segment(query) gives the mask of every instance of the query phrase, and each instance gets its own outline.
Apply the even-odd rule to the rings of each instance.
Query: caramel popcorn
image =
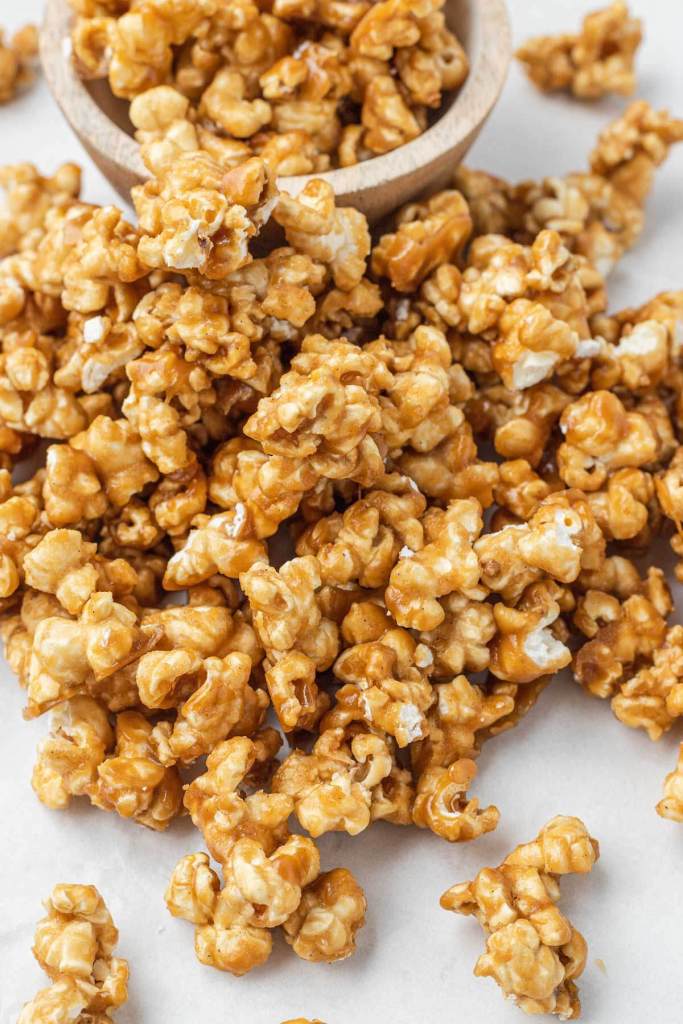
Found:
[[[309,961],[330,963],[345,959],[355,951],[356,933],[365,923],[366,900],[362,889],[348,870],[339,868],[320,875],[315,881],[305,888],[298,908],[285,922],[283,927],[286,939],[298,956]]]
[[[578,600],[574,622],[589,639],[577,653],[574,664],[574,673],[578,682],[593,695],[602,698],[612,697],[617,693],[628,670],[644,658],[650,658],[661,648],[666,635],[666,617],[672,609],[671,597],[661,570],[650,568],[645,582],[639,584],[636,592],[622,600],[617,596],[597,590],[589,590]],[[675,653],[675,648],[664,653],[663,664]]]
[[[150,178],[135,190],[136,221],[79,200],[79,170],[68,164],[46,177],[26,163],[0,170],[7,208],[0,216],[0,637],[27,699],[26,718],[53,712],[31,779],[40,801],[57,810],[79,797],[160,832],[187,811],[207,850],[183,857],[169,882],[169,912],[193,923],[199,962],[240,976],[268,960],[276,928],[302,959],[332,963],[351,954],[365,914],[365,894],[344,867],[323,872],[314,839],[334,830],[356,836],[377,821],[426,829],[447,842],[470,841],[498,827],[499,811],[474,795],[491,741],[523,720],[556,673],[569,664],[587,692],[610,700],[618,719],[658,739],[680,715],[682,627],[666,625],[673,604],[662,571],[651,565],[643,578],[631,557],[656,554],[661,535],[683,559],[681,339],[683,292],[664,292],[639,307],[609,314],[605,275],[642,232],[654,171],[681,136],[679,122],[638,102],[603,132],[585,170],[516,184],[460,167],[450,186],[405,205],[373,236],[363,213],[336,205],[333,188],[314,174],[389,151],[424,131],[467,73],[467,58],[446,25],[442,0],[277,0],[265,5],[198,0],[75,0],[74,52],[81,74],[104,79],[127,101]],[[590,867],[597,853],[579,822],[561,817],[487,876],[507,906],[500,924],[481,878],[452,897],[492,933],[477,973],[490,974],[527,1009],[577,1016],[576,978],[586,956],[583,942],[556,910],[557,874]],[[601,89],[628,75],[631,24],[618,6],[591,19],[571,50],[577,89]],[[109,1011],[83,986],[102,982],[98,968],[93,981],[57,974],[29,1020],[60,1014],[105,1021]],[[289,174],[309,175],[298,192],[279,193],[275,180]],[[676,772],[662,802],[676,816]],[[308,836],[291,834],[292,814]]]
[[[475,543],[474,550],[480,562],[482,583],[503,596],[504,600],[516,601],[527,585],[541,579],[544,573],[563,583],[574,582],[582,569],[599,568],[604,556],[605,542],[588,503],[580,491],[560,491],[542,500],[527,523],[506,525],[501,530],[481,536]]]
[[[33,950],[35,958],[53,983],[49,987],[40,991],[30,1003],[25,1004],[19,1018],[20,1024],[37,1024],[49,1020],[67,1020],[76,1022],[107,1021],[111,1019],[111,1013],[127,1001],[129,968],[127,961],[112,954],[118,941],[118,932],[96,886],[64,883],[55,886],[45,905],[47,916],[37,925]]]
[[[666,777],[664,784],[664,797],[656,806],[657,813],[662,817],[677,822],[683,821],[683,794],[681,787],[683,772],[683,744],[679,750],[677,765]]]
[[[487,935],[486,951],[478,960],[474,972],[477,977],[492,977],[502,989],[521,1009],[530,1014],[553,1013],[563,1020],[579,1018],[581,1008],[576,983],[586,964],[587,950],[585,939],[557,909],[560,893],[559,878],[565,874],[590,872],[599,856],[598,842],[590,837],[583,823],[577,818],[557,816],[544,827],[533,842],[518,846],[499,867],[482,869],[473,881],[452,886],[441,898],[441,906],[456,913],[476,916]]]
[[[581,30],[578,34],[563,34],[556,36],[543,36],[529,40],[517,52],[516,56],[522,62],[531,81],[544,92],[568,90],[581,99],[595,100],[610,92],[630,96],[635,90],[634,58],[642,38],[642,26],[640,20],[630,16],[626,3],[615,2],[608,7],[589,14],[584,18]]]
[[[386,593],[387,606],[400,625],[421,630],[434,629],[444,621],[445,612],[437,599],[457,591],[466,594],[476,588],[481,573],[473,545],[482,529],[481,510],[477,500],[453,501],[445,512],[432,507],[424,517],[425,543],[419,550],[403,549],[398,562],[391,574]]]
[[[414,9],[403,0],[383,0],[381,6],[360,2],[278,0],[267,10],[246,2],[229,11],[213,0],[193,5],[165,0],[95,5],[69,0],[77,15],[71,34],[77,69],[85,79],[107,79],[114,94],[130,101],[130,114],[145,161],[156,174],[180,155],[205,150],[227,171],[253,155],[266,157],[281,174],[305,174],[351,164],[390,151],[421,134],[430,124],[429,112],[437,113],[467,78],[470,63],[461,43],[446,25],[443,0],[425,0]]]
[[[34,77],[33,69],[38,53],[38,35],[36,27],[32,25],[26,25],[5,42],[4,35],[0,30],[0,104],[6,103],[13,99],[18,92],[30,85]]]
[[[315,838],[329,831],[344,831],[351,835],[360,834],[374,819],[390,817],[397,812],[391,800],[391,792],[384,794],[384,787],[394,781],[405,784],[400,778],[393,780],[394,759],[387,741],[368,732],[347,736],[343,727],[332,727],[322,731],[310,755],[296,749],[287,757],[276,771],[273,781],[274,792],[292,801],[294,810],[303,828]]]

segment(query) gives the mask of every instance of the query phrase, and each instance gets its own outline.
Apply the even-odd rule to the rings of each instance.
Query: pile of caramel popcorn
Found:
[[[642,39],[642,22],[630,14],[626,3],[617,0],[609,6],[589,14],[584,18],[580,32],[532,38],[522,45],[517,52],[517,57],[522,63],[530,80],[543,92],[566,91],[583,100],[596,100],[608,94],[632,95],[636,88],[636,79],[634,67],[635,55]]]
[[[242,0],[226,3],[215,0],[68,0],[76,15],[71,38],[78,72],[86,79],[107,79],[114,95],[130,101],[130,116],[140,142],[164,154],[203,149],[224,166],[235,166],[254,154],[277,165],[282,175],[297,175],[351,165],[388,152],[418,137],[434,120],[449,97],[465,80],[469,70],[466,52],[446,23],[445,0]]]
[[[35,25],[26,25],[15,33],[9,40],[5,40],[3,32],[0,28],[0,106],[14,99],[17,94],[31,84],[34,78],[34,68],[38,52],[38,33]]]
[[[111,1024],[111,1013],[128,1000],[128,961],[112,955],[118,940],[118,932],[99,892],[93,885],[69,884],[62,883],[55,886],[45,905],[47,916],[37,924],[32,953],[52,983],[23,1007],[17,1024]]]
[[[498,868],[483,868],[471,882],[456,884],[443,894],[440,906],[456,913],[476,916],[487,935],[486,951],[477,962],[474,975],[493,978],[507,997],[528,1014],[555,1014],[563,1021],[579,1018],[581,1007],[575,980],[583,973],[588,952],[585,940],[556,906],[560,896],[560,877],[569,873],[590,873],[599,856],[599,847],[580,820],[572,817],[558,816],[543,827],[534,841],[517,846]]]
[[[77,797],[159,832],[189,814],[206,847],[180,859],[165,892],[170,913],[193,923],[199,961],[238,976],[266,963],[278,928],[297,957],[328,964],[352,955],[367,912],[363,888],[346,867],[323,870],[316,839],[333,830],[356,836],[378,821],[427,829],[448,842],[470,841],[496,828],[501,812],[472,795],[483,745],[519,723],[557,672],[569,666],[585,693],[610,702],[617,719],[657,740],[683,715],[683,627],[669,624],[673,602],[662,570],[635,564],[659,536],[670,537],[683,580],[683,291],[658,294],[638,309],[607,312],[606,277],[641,234],[655,171],[683,135],[683,122],[638,100],[600,134],[584,171],[515,184],[461,166],[449,188],[408,204],[373,232],[361,212],[337,206],[331,185],[315,178],[295,197],[276,184],[291,151],[286,131],[252,129],[258,145],[215,134],[209,107],[241,116],[314,102],[297,93],[326,47],[335,47],[354,66],[396,67],[391,87],[407,90],[424,63],[426,25],[446,40],[439,5],[320,3],[261,12],[249,3],[227,5],[79,0],[76,45],[131,103],[150,179],[132,191],[137,221],[80,199],[80,171],[68,163],[46,178],[29,163],[0,168],[7,208],[0,216],[0,629],[7,658],[26,694],[25,717],[51,716],[32,774],[34,792],[47,807],[61,810]],[[559,874],[591,869],[598,849],[578,819],[560,817],[494,869],[447,893],[445,907],[478,916],[490,937],[476,973],[493,977],[525,1010],[578,1017],[577,979],[585,961],[585,941],[556,909]],[[35,948],[55,984],[25,1009],[22,1024],[49,1020],[53,1001],[72,1019],[101,1020],[125,998],[125,965],[111,956],[116,933],[96,889],[61,885],[54,893]],[[659,814],[683,821],[683,759],[667,779]],[[340,129],[306,169],[328,166],[342,137],[334,88],[325,100],[325,122]],[[295,75],[292,95],[256,98],[257,87],[276,90],[275,58]],[[317,41],[284,58],[294,30],[287,19],[314,25]],[[65,967],[59,951],[85,930],[90,937],[77,970]]]

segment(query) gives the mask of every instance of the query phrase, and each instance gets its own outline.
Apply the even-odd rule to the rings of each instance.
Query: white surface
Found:
[[[22,695],[8,669],[2,665],[2,711],[5,727],[0,744],[0,1023],[14,1024],[21,1004],[46,982],[29,952],[41,900],[58,881],[94,882],[101,888],[121,932],[119,953],[129,959],[132,971],[130,1001],[117,1015],[118,1024],[275,1024],[300,1014],[332,1024],[415,1024],[446,1021],[491,1024],[525,1019],[513,1006],[505,1004],[493,981],[475,979],[470,972],[484,944],[478,923],[440,911],[437,898],[448,885],[471,877],[481,866],[495,864],[518,842],[530,839],[547,819],[560,812],[582,816],[601,843],[602,857],[593,875],[563,882],[563,907],[589,940],[589,961],[580,985],[585,1019],[596,1024],[640,1024],[647,1016],[658,1024],[680,1021],[683,896],[683,827],[659,819],[654,810],[664,776],[673,766],[678,741],[672,733],[657,744],[616,722],[606,704],[587,698],[570,680],[556,680],[521,727],[485,747],[474,792],[485,802],[495,802],[502,812],[498,830],[474,843],[452,846],[418,830],[379,825],[354,839],[334,834],[321,841],[325,866],[346,865],[356,872],[369,897],[368,919],[355,958],[333,967],[304,964],[278,938],[271,962],[245,979],[235,979],[197,964],[190,924],[170,918],[162,901],[167,878],[180,855],[202,848],[201,837],[186,820],[161,837],[83,804],[63,813],[46,810],[35,799],[29,784],[35,746],[47,728],[47,718],[28,724],[21,720]],[[513,66],[505,94],[469,162],[515,179],[583,168],[595,133],[624,103],[614,100],[591,106],[539,96]],[[683,152],[679,150],[659,173],[642,243],[618,268],[609,287],[612,308],[639,303],[660,290],[683,286],[682,231]],[[100,202],[114,202],[114,193],[82,154],[41,82],[36,90],[0,112],[0,160],[32,160],[47,171],[66,158],[86,163],[85,197]],[[639,0],[633,5],[647,20],[647,38],[640,61],[640,95],[683,114],[682,7],[678,0]],[[575,26],[579,14],[595,4],[572,0],[511,0],[515,37]],[[41,0],[0,0],[0,23],[12,25],[40,16]]]

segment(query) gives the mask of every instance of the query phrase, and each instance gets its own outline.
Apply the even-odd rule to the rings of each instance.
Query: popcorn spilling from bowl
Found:
[[[346,867],[323,871],[316,839],[330,831],[356,836],[378,821],[424,829],[449,842],[471,841],[497,828],[502,812],[472,795],[486,742],[521,722],[556,673],[568,665],[586,693],[609,700],[617,718],[657,739],[681,717],[681,626],[670,626],[671,595],[659,568],[642,576],[630,556],[675,527],[674,550],[683,555],[679,487],[682,294],[664,292],[638,308],[608,314],[605,275],[640,235],[656,169],[683,135],[683,122],[638,100],[601,133],[585,171],[515,185],[460,167],[449,187],[398,209],[378,232],[355,209],[338,207],[330,184],[314,178],[295,196],[279,190],[278,174],[317,170],[393,149],[418,133],[467,65],[433,0],[409,7],[403,2],[256,6],[150,0],[111,6],[78,0],[74,43],[81,65],[127,99],[151,179],[133,190],[136,219],[80,200],[80,172],[68,164],[48,178],[26,163],[0,170],[8,208],[0,218],[0,627],[7,657],[26,693],[26,717],[52,716],[31,779],[39,800],[57,811],[79,798],[159,832],[187,813],[203,836],[203,850],[181,858],[165,892],[170,913],[193,924],[198,961],[240,977],[268,961],[277,929],[302,960],[333,963],[354,954],[367,909],[363,888]],[[585,941],[556,910],[558,874],[592,867],[598,848],[578,819],[557,818],[492,872],[506,920],[486,901],[486,871],[444,897],[451,909],[479,915],[490,937],[476,972],[490,975],[527,1010],[578,1017],[575,983],[585,961]],[[680,821],[680,773],[669,775],[658,813]],[[20,484],[11,471],[30,455],[41,464]],[[294,44],[309,25],[316,39]]]

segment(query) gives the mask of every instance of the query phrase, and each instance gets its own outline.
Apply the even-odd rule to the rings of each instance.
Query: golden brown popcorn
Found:
[[[39,964],[52,981],[52,986],[40,991],[30,1003],[25,1004],[19,1018],[20,1024],[39,1024],[46,1021],[72,1021],[78,1024],[110,1021],[112,1012],[127,1001],[129,971],[127,961],[112,955],[118,940],[118,933],[103,899],[95,886],[63,883],[55,886],[45,905],[48,915],[37,924],[33,952]]]
[[[273,792],[290,801],[300,823],[314,839],[328,831],[343,831],[356,836],[377,818],[390,818],[397,810],[391,803],[391,790],[385,797],[384,786],[390,783],[394,761],[388,741],[365,731],[346,736],[344,727],[324,728],[309,755],[296,748],[278,767],[273,779]]]
[[[639,538],[644,535],[649,525],[658,526],[661,516],[655,496],[655,482],[650,474],[638,469],[621,469],[611,474],[602,490],[590,492],[587,497],[592,511],[599,526],[607,540],[633,540],[636,544]]]
[[[81,184],[81,169],[75,164],[65,163],[51,176],[42,176],[33,164],[23,163],[0,167],[0,184],[5,192],[5,208],[0,213],[0,257],[8,256],[22,247],[29,238],[39,237],[49,210],[53,208],[67,208],[77,200]],[[25,307],[26,296],[22,295],[20,308],[17,314]],[[23,292],[20,283],[15,280],[15,286]]]
[[[61,701],[76,695],[87,694],[103,700],[112,711],[133,707],[137,702],[137,689],[133,675],[135,662],[145,653],[156,646],[162,635],[162,630],[153,623],[139,623],[137,614],[115,600],[111,590],[93,592],[83,606],[77,620],[51,614],[39,622],[35,629],[27,681],[28,696],[27,717],[39,715]]]
[[[656,806],[657,813],[662,817],[677,822],[683,821],[683,743],[679,749],[677,765],[665,778],[664,785],[664,797]]]
[[[571,396],[556,386],[544,382],[520,392],[507,389],[498,384],[482,388],[468,404],[468,410],[479,432],[491,431],[496,451],[507,460],[526,459],[532,467],[537,467],[541,460],[553,430],[563,410],[572,400]]]
[[[493,611],[496,627],[496,633],[490,645],[490,669],[494,676],[505,681],[520,684],[530,683],[546,674],[553,674],[570,664],[572,657],[571,652],[554,632],[552,627],[560,617],[561,588],[552,581],[547,580],[528,585],[514,608],[509,607],[502,603],[494,604]]]
[[[671,595],[661,570],[650,567],[646,580],[638,586],[638,591],[623,599],[598,590],[589,590],[578,600],[574,623],[590,639],[576,654],[574,665],[575,679],[593,695],[601,698],[614,697],[630,667],[639,665],[643,658],[651,659],[655,651],[661,647],[666,635],[666,617],[672,609]],[[663,660],[673,653],[668,651]]]
[[[261,160],[254,158],[234,169],[225,171],[205,153],[191,152],[183,155],[162,172],[162,176],[136,188],[132,195],[142,231],[137,253],[145,266],[184,271],[198,270],[209,279],[221,280],[250,262],[249,243],[269,217],[275,198],[274,187],[267,168]]]
[[[248,784],[248,777],[255,772],[270,765],[280,745],[280,738],[270,729],[252,739],[245,737],[236,737],[218,744],[207,758],[206,771],[192,782],[186,789],[184,803],[195,825],[202,832],[210,853],[221,864],[226,863],[232,848],[239,838],[248,837],[257,840],[261,848],[270,853],[287,839],[287,821],[292,812],[293,802],[290,797],[277,792],[269,793],[259,790],[247,796],[242,795],[242,787]]]
[[[318,562],[321,579],[325,584],[343,585],[357,581],[361,586],[371,588],[386,586],[391,571],[403,546],[420,546],[424,534],[419,519],[425,508],[424,498],[408,484],[406,478],[398,478],[389,489],[372,490],[341,513],[335,513],[314,523],[298,539],[296,549],[298,555],[314,555]]]
[[[298,908],[284,923],[283,927],[286,939],[298,956],[308,961],[333,963],[347,958],[355,952],[356,933],[365,924],[366,899],[362,889],[348,869],[338,868],[320,875],[317,879],[305,888]]]
[[[348,645],[334,664],[334,674],[344,685],[336,695],[337,703],[344,707],[351,705],[357,708],[368,727],[394,737],[399,747],[404,747],[426,734],[426,713],[435,699],[429,678],[433,658],[428,648],[418,644],[407,630],[396,628],[388,618],[372,614],[374,607],[366,608],[362,603],[353,605],[342,623],[342,632]]]
[[[512,390],[523,390],[551,376],[559,365],[577,355],[587,356],[597,353],[598,349],[592,342],[581,343],[576,332],[564,321],[555,317],[544,305],[519,298],[508,304],[499,321],[499,338],[492,348],[492,365],[506,387]]]
[[[352,479],[370,487],[384,472],[383,456],[373,435],[381,429],[381,414],[376,392],[390,380],[390,374],[376,357],[345,341],[330,342],[320,336],[307,336],[277,389],[268,397],[261,399],[256,411],[245,424],[244,433],[260,443],[265,453],[281,460],[259,468],[259,482],[265,492],[270,474],[293,476],[306,470],[310,484],[303,478],[300,493],[311,488],[322,475],[334,479]]]
[[[233,735],[251,735],[259,728],[269,704],[266,692],[250,687],[251,660],[246,654],[234,652],[222,658],[205,658],[199,678],[204,680],[179,708],[168,737],[168,747],[172,757],[183,763],[191,762],[208,753],[220,742]]]
[[[370,81],[365,91],[361,115],[361,121],[365,130],[362,137],[363,144],[373,155],[387,153],[405,144],[421,134],[421,126],[415,114],[404,98],[399,87],[390,75],[379,75]]]
[[[101,481],[106,496],[113,505],[121,507],[136,493],[158,478],[158,471],[147,459],[142,449],[140,439],[126,419],[114,420],[107,416],[97,416],[86,430],[71,439],[70,446],[90,458]]]
[[[30,85],[34,77],[33,69],[38,53],[38,33],[36,27],[32,25],[27,25],[18,31],[5,43],[4,34],[0,31],[0,104],[8,102],[21,90]]]
[[[223,922],[218,905],[220,882],[217,875],[209,865],[209,858],[203,852],[185,856],[176,866],[167,888],[165,898],[169,910],[174,916],[184,918],[195,925],[195,951],[201,962],[240,976],[265,962],[270,954],[273,940],[268,929],[261,929],[253,926]]]
[[[447,503],[455,499],[476,499],[484,510],[493,504],[493,489],[500,477],[497,463],[481,460],[470,424],[465,419],[451,434],[429,451],[415,451],[407,447],[396,461],[397,467],[413,480],[423,493],[439,502]],[[458,411],[451,405],[448,410],[448,417],[442,417],[442,433],[455,421]],[[435,433],[431,428],[440,426],[437,415],[431,424],[427,421],[425,434],[427,438]],[[414,431],[415,437],[419,442],[422,431],[419,427]]]
[[[548,823],[533,842],[518,846],[499,867],[482,869],[473,881],[452,886],[441,898],[441,906],[456,913],[476,916],[487,935],[486,951],[478,960],[474,972],[477,977],[492,977],[502,989],[521,1009],[530,1014],[553,1013],[563,1020],[579,1018],[580,1006],[575,980],[585,968],[587,953],[585,940],[556,906],[560,895],[559,878],[564,874],[590,872],[599,855],[599,847],[578,818],[559,816]]]
[[[579,487],[586,491],[596,491],[605,483],[610,472],[626,467],[635,468],[659,461],[661,454],[661,443],[656,424],[642,411],[629,411],[615,394],[606,390],[587,393],[567,407],[560,418],[560,428],[566,441],[557,450],[558,472],[569,487]]]
[[[372,251],[372,268],[374,273],[389,279],[398,292],[411,292],[435,269],[458,258],[471,233],[472,223],[467,202],[458,191],[444,191],[436,194],[424,203],[406,205],[395,216],[396,232],[383,235]]]
[[[84,520],[100,518],[107,509],[108,502],[96,470],[95,462],[85,452],[77,450],[70,445],[50,445],[46,454],[46,470],[43,494],[46,514],[51,524],[57,527],[71,526]]]
[[[561,583],[574,582],[581,569],[598,569],[604,557],[605,542],[585,497],[580,491],[560,491],[550,495],[541,502],[528,522],[509,525],[481,537],[475,542],[474,549],[480,563],[482,584],[501,594],[504,600],[514,604],[526,586],[547,574]]]
[[[496,828],[499,818],[499,810],[494,806],[480,809],[478,799],[467,797],[467,791],[477,772],[475,762],[467,758],[460,758],[447,766],[427,768],[419,775],[412,815],[414,824],[421,828],[428,828],[437,835],[451,842],[470,841]]]
[[[284,923],[299,906],[304,888],[314,882],[320,872],[320,856],[312,840],[297,836],[290,836],[268,856],[257,840],[246,837],[237,839],[223,866],[224,886],[217,894],[218,880],[209,868],[204,855],[191,855],[179,862],[166,894],[167,903],[173,915],[186,917],[195,924],[195,951],[200,962],[239,976],[260,965],[268,958],[272,945],[270,930]]]
[[[510,303],[522,298],[542,303],[554,317],[568,325],[577,335],[577,356],[582,354],[581,342],[591,342],[585,347],[587,356],[598,350],[591,339],[588,323],[589,305],[582,277],[582,263],[567,249],[558,231],[542,230],[529,245],[520,245],[498,235],[487,235],[476,238],[470,247],[467,267],[463,275],[459,304],[466,329],[473,334],[487,334],[495,340],[497,325]],[[542,379],[547,367],[534,367],[517,386],[528,387]]]
[[[137,575],[134,569],[122,559],[109,561],[96,554],[97,544],[84,542],[82,534],[75,530],[50,530],[24,558],[24,568],[27,585],[45,593],[54,594],[65,609],[72,615],[78,615],[85,603],[96,590],[109,590],[119,599],[133,592],[137,583]]]
[[[620,683],[619,691],[611,701],[612,710],[620,721],[633,728],[644,728],[652,740],[657,740],[670,729],[675,719],[683,715],[683,626],[673,626],[666,634],[660,646],[652,651],[649,659],[651,663],[645,665],[629,678]]]
[[[92,804],[106,810],[114,810],[124,818],[130,818],[154,830],[163,831],[179,812],[182,804],[182,784],[176,769],[162,765],[152,724],[138,712],[126,711],[116,716],[116,750],[97,767],[97,779],[88,791]]]
[[[671,145],[683,140],[683,120],[672,118],[667,111],[655,112],[645,100],[639,100],[629,106],[623,116],[610,124],[599,137],[597,144],[591,155],[591,170],[596,174],[604,176],[621,191],[637,202],[642,204],[650,190],[655,169],[666,160]]]
[[[642,38],[642,22],[631,16],[626,4],[618,0],[609,6],[591,13],[585,16],[580,33],[538,37],[529,40],[518,49],[516,56],[522,62],[531,81],[541,90],[546,92],[568,90],[581,99],[597,100],[608,93],[631,95],[635,90],[634,57]]]
[[[423,631],[419,634],[420,642],[429,649],[433,658],[432,674],[434,678],[450,678],[465,670],[472,672],[482,671],[488,667],[490,654],[488,646],[496,631],[493,609],[489,602],[469,598],[459,593],[453,593],[440,600],[446,615],[443,622],[433,630]]]
[[[292,650],[296,650],[313,660],[317,669],[324,670],[330,666],[338,651],[338,634],[336,624],[322,616],[316,594],[322,583],[316,558],[309,555],[284,563],[278,571],[263,562],[257,562],[240,576],[240,586],[247,596],[251,609],[255,628],[270,660],[275,662]]]
[[[71,797],[87,795],[97,778],[97,768],[104,762],[107,752],[114,745],[114,736],[106,710],[96,701],[89,697],[75,697],[55,707],[52,711],[49,736],[39,744],[37,760],[32,774],[32,787],[42,803],[51,808],[61,809],[69,805]]]
[[[169,561],[164,578],[164,587],[169,590],[180,590],[200,583],[217,573],[236,579],[254,564],[258,564],[267,554],[264,544],[255,537],[248,509],[240,502],[231,511],[212,516],[202,514],[195,516],[192,522],[193,526],[184,544]]]
[[[387,606],[399,625],[426,631],[437,628],[444,620],[445,613],[438,599],[456,591],[462,593],[474,590],[479,582],[480,569],[473,545],[482,528],[481,507],[475,499],[452,501],[446,511],[436,508],[429,509],[423,518],[425,543],[418,551],[403,549],[399,560],[391,575],[385,595]]]
[[[279,195],[273,217],[284,229],[287,241],[297,252],[302,253],[321,263],[328,268],[336,286],[343,291],[349,291],[363,279],[370,248],[370,238],[366,218],[354,208],[336,208],[333,187],[328,183],[318,179],[309,182],[295,198],[285,193]]]

